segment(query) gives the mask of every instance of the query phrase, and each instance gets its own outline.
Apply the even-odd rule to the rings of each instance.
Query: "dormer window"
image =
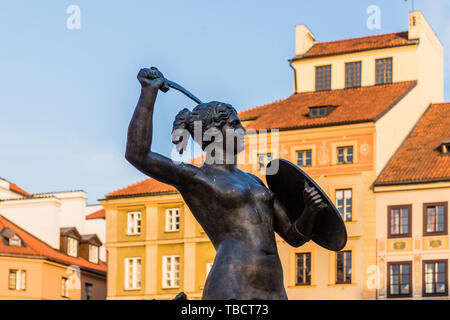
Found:
[[[9,245],[11,246],[15,246],[20,247],[21,245],[21,239],[16,235],[15,235],[9,239]]]
[[[441,153],[445,155],[450,155],[450,138],[446,140],[447,141],[442,142],[441,147]]]
[[[67,239],[67,253],[69,256],[76,257],[78,256],[78,242],[76,239],[69,237]]]
[[[328,116],[335,107],[336,106],[317,106],[313,107],[310,107],[309,110],[310,110],[309,115],[310,118],[320,118]]]
[[[90,262],[98,264],[99,260],[99,247],[95,245],[89,245],[89,260]]]

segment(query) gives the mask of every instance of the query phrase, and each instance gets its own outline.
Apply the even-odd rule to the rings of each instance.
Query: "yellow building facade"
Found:
[[[420,12],[414,12],[410,14],[410,26],[407,32],[322,43],[315,41],[311,32],[304,26],[296,26],[296,55],[290,62],[295,71],[294,94],[286,99],[244,111],[238,114],[249,133],[246,139],[247,150],[239,157],[240,169],[256,174],[265,181],[264,165],[269,159],[284,158],[301,167],[316,181],[336,204],[343,214],[348,233],[348,243],[341,253],[329,252],[310,241],[299,248],[292,248],[277,236],[278,251],[282,262],[286,289],[289,299],[376,299],[379,288],[377,274],[379,259],[377,229],[382,222],[377,215],[378,200],[372,186],[380,173],[429,105],[443,100],[443,48]],[[109,193],[101,202],[106,211],[106,246],[109,254],[108,275],[108,299],[170,299],[183,290],[191,300],[201,298],[203,286],[215,254],[214,248],[177,191],[152,179]]]

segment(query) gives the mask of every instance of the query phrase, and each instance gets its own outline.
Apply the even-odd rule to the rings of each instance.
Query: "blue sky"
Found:
[[[135,77],[140,67],[155,65],[169,78],[181,84],[204,101],[217,100],[233,104],[238,111],[287,97],[292,93],[293,76],[287,60],[295,55],[295,24],[306,24],[313,32],[318,42],[407,30],[411,4],[403,0],[283,1],[250,0],[236,1],[180,1],[109,0],[33,1],[15,0],[0,4],[0,176],[16,183],[31,193],[80,189],[87,191],[90,203],[94,203],[108,192],[146,178],[124,160],[126,131],[139,94],[139,85]],[[169,155],[171,151],[170,132],[174,117],[181,108],[194,106],[193,102],[172,90],[165,94],[160,94],[155,116],[154,150]],[[415,7],[423,12],[445,47],[447,62],[450,54],[450,0],[415,0]],[[381,30],[368,30],[366,8],[373,3],[381,8]],[[81,10],[81,29],[69,30],[66,26],[68,5],[77,5]],[[450,98],[449,66],[446,62],[446,100]]]

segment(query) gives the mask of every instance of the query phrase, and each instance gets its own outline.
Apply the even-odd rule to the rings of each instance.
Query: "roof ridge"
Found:
[[[109,195],[123,190],[137,185],[150,179],[152,179],[156,181],[159,181],[155,179],[150,177],[148,177],[144,179],[139,181],[126,186],[115,190],[110,192],[107,194],[105,195],[107,196]]]
[[[409,31],[401,31],[399,32],[392,32],[381,34],[372,35],[355,37],[354,38],[350,38],[335,40],[321,42],[319,41],[315,43],[314,44],[314,45],[319,44],[324,44],[335,43],[343,41],[356,40],[368,38],[372,38],[390,35],[395,35],[407,33],[408,35]]]
[[[256,109],[264,107],[269,105],[272,104],[276,103],[281,102],[290,98],[296,95],[296,93],[294,93],[289,96],[288,97],[276,100],[273,101],[265,104],[253,107],[249,109],[244,110],[237,112],[240,113],[245,112],[252,111]]]

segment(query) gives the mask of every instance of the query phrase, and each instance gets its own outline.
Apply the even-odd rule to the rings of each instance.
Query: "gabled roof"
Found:
[[[79,240],[81,239],[81,236],[77,229],[74,227],[62,227],[64,228],[60,228],[60,234],[66,236],[70,236],[75,238]]]
[[[126,187],[112,192],[106,195],[106,198],[110,199],[112,198],[132,196],[142,196],[159,194],[164,193],[178,193],[175,187],[165,184],[156,180],[152,178],[149,178]]]
[[[294,94],[287,98],[276,102],[240,112],[239,115],[242,121],[255,119],[246,126],[246,129],[277,129],[284,130],[328,126],[377,121],[380,118],[396,104],[416,86],[417,81],[409,81],[397,83],[357,88],[323,91],[307,92]],[[319,118],[311,118],[309,115],[310,108],[319,106],[334,106],[336,107],[328,116]]]
[[[443,155],[440,147],[443,141],[447,140],[450,136],[450,103],[442,103],[440,104],[432,104],[427,110],[419,121],[385,167],[375,182],[375,186],[422,183],[441,181],[450,181],[450,155]]]
[[[81,236],[81,243],[86,243],[93,244],[98,246],[102,246],[102,242],[101,241],[96,234],[86,234]]]
[[[23,247],[18,247],[6,245],[3,241],[0,241],[0,256],[2,255],[22,257],[34,257],[48,260],[66,265],[77,265],[83,270],[100,274],[106,275],[107,267],[105,263],[101,261],[99,264],[92,263],[81,257],[75,258],[58,251],[38,238],[31,234],[0,214],[0,229],[9,228],[19,236],[26,245]]]
[[[101,209],[99,210],[94,212],[90,214],[85,216],[86,221],[87,220],[96,219],[105,219],[105,209]]]
[[[306,58],[312,58],[333,55],[356,52],[379,49],[417,44],[418,40],[408,40],[408,31],[402,32],[392,33],[370,36],[361,37],[349,39],[325,42],[316,42],[313,46],[306,54],[294,57],[292,60],[296,60]]]

